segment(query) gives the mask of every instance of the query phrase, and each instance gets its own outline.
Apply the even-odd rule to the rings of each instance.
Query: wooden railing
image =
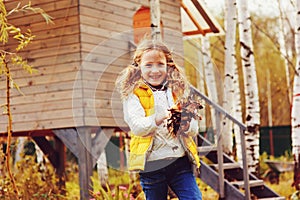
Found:
[[[247,128],[246,125],[236,119],[225,110],[219,105],[211,100],[205,95],[198,91],[195,87],[191,86],[191,92],[202,98],[204,101],[215,109],[216,121],[216,135],[218,136],[217,145],[218,162],[219,180],[219,192],[220,198],[224,198],[225,196],[224,186],[223,153],[223,140],[221,132],[221,116],[222,116],[229,119],[230,120],[239,127],[240,131],[241,147],[242,151],[243,169],[244,188],[245,192],[245,198],[246,200],[250,200],[250,195],[251,197],[250,190],[249,181],[249,177],[247,161],[246,147],[245,138],[245,132]]]

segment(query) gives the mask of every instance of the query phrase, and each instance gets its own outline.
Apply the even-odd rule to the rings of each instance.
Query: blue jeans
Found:
[[[192,169],[191,164],[186,156],[185,156],[171,162],[167,161],[167,164],[162,164],[162,161],[157,161],[147,162],[145,167],[145,171],[140,172],[140,182],[144,192],[147,200],[167,200],[168,190],[168,185],[180,200],[202,200],[202,195],[196,182]],[[157,166],[161,166],[158,170]],[[155,168],[154,171],[151,169]]]

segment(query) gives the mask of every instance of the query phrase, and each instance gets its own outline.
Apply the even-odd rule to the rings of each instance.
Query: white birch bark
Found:
[[[234,68],[236,65],[236,61],[235,57],[236,55],[235,48],[236,42],[235,44],[236,34],[236,0],[225,0],[225,29],[226,33],[225,38],[225,56],[224,79],[224,89],[223,102],[223,106],[229,114],[233,115],[234,109],[233,105],[234,93],[235,90],[234,85]],[[223,143],[223,151],[229,155],[232,155],[233,145],[233,133],[232,135],[233,126],[232,122],[227,118],[223,118],[222,129],[222,133],[224,138]]]
[[[295,164],[294,177],[294,181],[296,189],[299,190],[300,188],[300,0],[296,0],[297,8],[296,24],[295,29],[295,45],[297,58],[296,59],[296,70],[294,78],[293,88],[293,92],[292,109],[291,115],[292,137],[292,151],[294,158]]]
[[[16,142],[17,145],[16,148],[15,156],[14,165],[21,160],[21,153],[23,152],[25,143],[27,139],[26,137],[18,137],[17,141]]]
[[[188,62],[194,66],[196,70],[196,79],[195,86],[201,93],[205,94],[205,84],[204,80],[205,80],[204,72],[203,59],[203,55],[201,49],[201,40],[202,39],[198,38],[189,39],[184,39],[184,43],[188,43],[190,45],[186,45],[185,48],[190,50],[191,51],[195,52],[194,54],[186,55],[185,57],[185,61]],[[206,124],[205,109],[200,109],[199,114],[204,117],[199,121],[199,131],[204,133],[207,129]]]
[[[218,98],[217,93],[216,82],[213,64],[211,59],[210,46],[209,38],[207,37],[202,36],[201,38],[202,46],[202,50],[204,67],[204,71],[207,88],[208,96],[212,101],[218,103]],[[215,130],[216,126],[216,120],[215,113],[215,109],[212,108],[214,107],[210,107],[211,115],[211,122],[213,130]]]
[[[259,166],[259,136],[260,114],[260,110],[258,92],[257,78],[256,73],[254,59],[251,28],[251,23],[250,16],[248,8],[248,0],[238,0],[237,4],[238,10],[238,17],[240,38],[241,54],[242,60],[244,83],[246,104],[246,117],[245,122],[248,130],[246,132],[246,148],[249,171],[253,173],[258,174]]]
[[[152,29],[152,39],[160,41],[162,40],[161,31],[160,23],[161,19],[160,8],[160,0],[149,0],[150,6],[151,25]]]
[[[198,63],[198,67],[197,88],[200,91],[204,94],[205,93],[204,72],[204,66],[202,65],[203,61],[203,55],[201,51],[198,50],[202,48],[198,46],[197,47]],[[199,123],[199,129],[201,132],[205,132],[203,131],[207,130],[206,123],[206,117],[202,117],[202,118]],[[205,116],[206,115],[205,110],[206,109],[201,109],[200,112],[201,116]]]
[[[35,144],[35,151],[37,158],[37,163],[42,164],[44,160],[44,153],[43,152],[37,144]]]
[[[15,154],[15,159],[14,164],[15,164],[21,160],[22,158],[21,154],[24,153],[24,147],[27,140],[27,138],[25,137],[19,137],[17,140],[17,146]],[[34,142],[35,148],[35,153],[37,157],[37,163],[41,165],[39,166],[42,168],[46,167],[43,164],[44,158],[44,154],[37,144],[35,143]]]
[[[289,68],[289,59],[286,46],[285,37],[284,37],[286,29],[284,26],[285,17],[285,13],[282,4],[282,0],[278,0],[279,17],[278,20],[279,28],[278,35],[278,39],[280,47],[280,51],[283,59],[284,59],[285,69],[286,74],[287,90],[289,101],[291,104],[291,93],[292,95],[291,88],[291,84]]]
[[[239,74],[236,62],[236,53],[235,49],[236,45],[235,41],[236,37],[236,21],[237,23],[236,16],[237,18],[236,11],[237,7],[236,4],[237,4],[236,0],[226,0],[226,6],[229,6],[228,11],[227,9],[228,14],[226,18],[228,22],[228,20],[233,21],[227,25],[226,24],[227,30],[230,30],[230,35],[231,36],[227,36],[229,32],[229,31],[226,31],[226,38],[227,37],[232,38],[233,42],[227,52],[230,55],[225,55],[225,66],[229,65],[233,66],[232,67],[228,73],[233,73],[233,80],[232,80],[228,77],[227,76],[227,81],[229,82],[233,81],[232,84],[233,91],[232,97],[230,94],[230,100],[229,98],[227,102],[232,101],[232,109],[234,109],[230,111],[234,118],[243,123],[242,114],[241,93],[239,81]],[[229,127],[234,130],[233,131],[235,136],[236,148],[236,157],[238,162],[242,165],[243,160],[242,156],[242,152],[240,134],[240,127],[234,123],[233,127]],[[229,63],[227,65],[226,62],[226,57],[228,56]],[[228,87],[228,92],[225,92],[226,94],[230,92],[230,87]],[[227,51],[227,46],[230,46],[225,43],[226,49]],[[224,85],[227,85],[226,80],[224,81]],[[226,78],[226,73],[225,76]]]
[[[100,155],[96,162],[97,164],[97,168],[98,176],[101,186],[107,187],[106,186],[107,181],[108,183],[108,172],[107,165],[106,154],[104,150]]]
[[[233,117],[237,119],[238,121],[243,122],[242,115],[241,92],[240,94],[240,92],[239,75],[237,66],[235,65],[234,84],[234,89],[235,87],[234,94],[234,108]],[[242,165],[243,163],[242,151],[241,142],[240,128],[238,125],[234,124],[233,128],[234,130],[236,146],[237,161]]]

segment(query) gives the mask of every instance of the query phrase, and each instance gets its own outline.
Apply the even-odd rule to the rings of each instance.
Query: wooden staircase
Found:
[[[249,200],[253,199],[276,200],[284,200],[285,198],[280,196],[264,184],[263,180],[258,179],[256,176],[248,172],[245,138],[245,132],[247,128],[244,124],[238,121],[217,104],[213,102],[207,97],[196,89],[192,87],[192,91],[195,95],[199,96],[208,104],[214,108],[216,115],[216,125],[217,145],[214,145],[200,135],[197,137],[198,151],[200,157],[205,157],[209,162],[205,162],[201,158],[201,165],[199,177],[219,194],[219,199],[234,200]],[[242,166],[236,162],[223,152],[222,144],[221,123],[221,116],[229,119],[235,124],[239,126],[240,130],[241,143],[243,162]]]
[[[223,197],[220,197],[220,199],[236,200],[243,199],[247,199],[244,191],[245,187],[245,183],[243,177],[243,167],[238,163],[233,160],[227,155],[223,152],[223,162],[221,165],[221,169],[224,174],[224,192]],[[200,157],[204,157],[209,160],[209,164],[201,159],[200,177],[202,181],[203,181],[220,194],[219,179],[220,175],[219,171],[218,156],[217,146],[212,146],[212,144],[200,135],[198,138],[198,144],[200,144],[198,150]],[[250,199],[262,199],[283,200],[286,198],[281,197],[264,184],[263,180],[258,179],[257,177],[250,173],[249,172],[249,177]]]

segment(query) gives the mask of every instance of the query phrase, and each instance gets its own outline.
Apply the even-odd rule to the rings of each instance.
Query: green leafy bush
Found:
[[[14,174],[15,182],[19,190],[19,195],[22,200],[26,200],[57,199],[66,199],[64,196],[60,195],[62,193],[59,188],[56,184],[57,180],[53,167],[48,162],[41,164],[36,163],[34,156],[26,156],[19,161],[16,165],[14,169]],[[16,195],[11,183],[10,178],[5,170],[1,170],[0,189],[0,199],[15,199]],[[0,155],[1,164],[4,161],[4,156]],[[4,152],[0,150],[1,154]]]

